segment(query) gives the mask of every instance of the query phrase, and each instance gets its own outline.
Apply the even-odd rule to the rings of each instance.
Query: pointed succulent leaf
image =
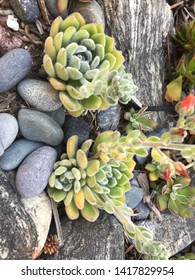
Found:
[[[60,31],[64,32],[65,30],[71,26],[75,27],[78,30],[80,26],[80,24],[76,17],[75,18],[74,14],[72,14],[69,16],[64,20],[63,21],[60,26]]]
[[[60,166],[55,170],[54,174],[57,176],[58,174],[58,176],[64,173],[65,171],[66,173],[67,168],[64,166]]]
[[[110,197],[115,198],[119,198],[123,196],[123,192],[121,188],[117,187],[112,188],[110,190],[110,194],[109,192]]]
[[[115,48],[115,42],[114,38],[110,37],[106,35],[105,37],[106,41],[105,52],[107,53],[111,53]]]
[[[71,136],[69,139],[68,138],[66,152],[68,156],[69,160],[71,158],[75,158],[78,147],[78,136],[76,135]]]
[[[134,150],[136,155],[140,157],[146,157],[148,155],[148,151],[146,149],[142,148],[135,148]]]
[[[75,69],[79,70],[81,65],[81,61],[76,55],[72,55],[74,56],[71,56],[68,62],[68,66],[72,67],[73,68],[77,68]]]
[[[91,39],[83,39],[81,42],[82,45],[86,47],[89,51],[91,51],[95,50],[95,44],[93,40]]]
[[[91,24],[86,24],[81,27],[80,30],[87,30],[89,33],[91,38],[94,34],[98,33],[97,32],[97,28],[95,23],[89,23]]]
[[[66,30],[63,34],[63,44],[62,42],[63,47],[65,47],[70,43],[72,38],[77,31],[75,27],[74,26],[70,26],[70,27],[66,29]]]
[[[160,163],[163,162],[166,156],[165,155],[163,152],[161,152],[159,148],[153,148],[151,152],[151,155],[154,160]]]
[[[96,205],[96,201],[97,202],[93,192],[88,186],[86,186],[82,189],[84,190],[85,199],[92,205]]]
[[[72,189],[70,190],[69,190],[66,197],[64,201],[65,206],[68,206],[71,202],[73,199],[73,197],[74,193]]]
[[[182,77],[180,74],[180,76],[172,81],[167,85],[166,90],[165,97],[168,102],[177,101],[181,98],[182,86]]]
[[[51,77],[48,78],[48,79],[53,88],[57,89],[55,90],[64,91],[66,89],[66,85],[61,80]]]
[[[63,20],[62,19],[59,15],[53,22],[50,29],[50,35],[53,39],[59,31],[60,27],[61,24]]]
[[[56,50],[54,46],[54,43],[52,37],[48,37],[45,42],[45,46],[44,50],[45,48],[45,52],[52,60],[52,62],[54,62],[56,58]]]
[[[85,141],[81,146],[81,149],[84,153],[85,151],[86,156],[87,155],[90,149],[93,142],[93,140],[91,139],[89,139]]]
[[[77,149],[76,156],[77,164],[80,168],[85,169],[87,168],[88,164],[88,160],[86,155],[84,151],[80,149],[78,151]]]
[[[116,61],[113,67],[112,66],[112,70],[118,70],[122,65],[124,61],[124,58],[121,52],[117,50],[113,50],[111,54],[116,58]]]
[[[43,62],[44,68],[47,74],[51,77],[55,77],[55,71],[54,66],[52,60],[48,55],[49,54],[45,54],[43,60]]]
[[[57,75],[60,79],[64,81],[68,81],[69,80],[69,76],[68,72],[64,66],[58,62],[56,62],[55,65],[55,70]]]
[[[64,92],[61,91],[59,95],[59,97],[62,103],[68,111],[73,112],[78,111],[83,108],[81,108],[81,103],[80,105],[79,101],[74,99]]]
[[[88,98],[86,99],[83,99],[81,102],[84,108],[91,110],[95,110],[99,109],[100,106],[102,102],[100,97],[93,95]]]
[[[53,195],[56,190],[55,188],[51,187],[50,186],[47,190],[47,192],[49,196],[49,197],[53,197]]]
[[[97,208],[86,201],[85,202],[84,207],[81,211],[82,216],[87,220],[91,222],[94,222],[99,216],[99,210]]]
[[[65,203],[65,210],[67,215],[69,219],[73,220],[78,219],[79,215],[79,211],[75,204],[74,200],[72,200],[67,206]]]
[[[93,70],[89,70],[84,74],[86,75],[84,75],[87,80],[91,80],[95,77],[93,76],[98,76],[99,72],[100,73],[99,69],[91,69]]]
[[[53,188],[55,184],[55,181],[56,177],[54,172],[50,175],[49,182],[49,186]]]
[[[101,186],[100,186],[97,182],[93,188],[93,191],[99,194],[102,194],[103,192],[103,190]]]
[[[53,195],[53,200],[58,203],[59,202],[64,200],[66,196],[67,193],[63,190],[56,190]]]
[[[80,44],[82,40],[88,39],[90,36],[89,32],[86,30],[81,30],[77,31],[74,35],[71,40],[73,42],[79,43]]]
[[[91,38],[95,43],[95,44],[99,44],[103,46],[104,48],[106,44],[106,39],[104,35],[105,34],[99,33],[94,34]]]
[[[74,200],[76,207],[80,210],[84,208],[85,198],[84,192],[83,189],[80,189],[80,191],[76,193],[74,193]]]
[[[110,202],[106,201],[104,204],[104,209],[107,213],[112,214],[116,213],[115,212],[115,208],[114,207]]]
[[[67,85],[66,89],[71,98],[78,100],[82,100],[84,97],[81,91],[78,91],[75,87],[68,85]]]
[[[80,27],[84,25],[85,25],[85,20],[81,14],[77,12],[74,12],[73,14],[74,16],[79,22]]]
[[[97,181],[95,176],[90,176],[92,177],[87,177],[87,178],[86,182],[89,187],[92,188],[96,185]]]
[[[58,32],[60,33],[57,33],[54,39],[54,44],[57,54],[58,52],[61,48],[62,46],[63,36],[63,32]]]
[[[86,172],[89,177],[93,176],[98,172],[100,167],[100,163],[99,160],[92,160],[88,162],[88,165],[86,169]]]
[[[83,74],[78,70],[72,67],[66,67],[67,70],[69,75],[70,79],[75,80],[80,80],[83,76]]]
[[[65,48],[61,48],[58,53],[57,56],[56,61],[65,67],[66,67],[67,63],[67,56],[66,49]]]
[[[95,56],[92,62],[91,63],[91,69],[92,69],[97,70],[96,68],[99,66],[100,62],[100,57],[99,56]],[[90,79],[93,79],[93,76],[94,75],[86,77],[88,80],[89,78],[90,77]],[[95,73],[95,75],[99,74],[99,70],[97,73]],[[92,70],[91,70],[91,74],[94,73],[94,70],[92,73]]]
[[[160,211],[163,211],[167,209],[169,198],[169,194],[161,195],[160,193],[157,197],[157,204]]]

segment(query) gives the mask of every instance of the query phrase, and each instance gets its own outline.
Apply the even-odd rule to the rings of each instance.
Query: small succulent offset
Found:
[[[190,51],[195,49],[195,20],[193,20],[188,23],[187,22],[183,22],[182,25],[177,27],[176,29],[176,33],[174,37],[175,41],[186,50]]]
[[[191,218],[195,217],[195,187],[193,187],[189,186],[190,180],[189,178],[179,177],[178,176],[175,180],[171,179],[166,182],[166,184],[163,182],[159,184],[156,188],[157,200],[157,204],[160,211],[164,211],[168,208],[170,212],[171,212],[176,215],[185,218]]]
[[[57,17],[52,24],[50,31],[50,35],[45,42],[45,53],[43,61],[44,68],[49,77],[49,81],[54,88],[59,91],[59,97],[62,103],[70,114],[74,116],[79,116],[86,110],[103,110],[119,102],[124,103],[128,103],[137,89],[130,74],[125,73],[123,64],[124,59],[120,51],[116,50],[114,39],[104,34],[103,27],[99,24],[94,23],[86,24],[84,18],[78,13],[73,13],[64,20],[60,17]]]
[[[131,107],[130,111],[125,113],[123,118],[130,122],[126,125],[126,133],[128,133],[134,129],[139,129],[144,131],[148,131],[152,129],[156,126],[156,123],[152,120],[147,117],[151,112],[146,112],[147,108],[148,107],[144,107],[137,112],[132,108]]]

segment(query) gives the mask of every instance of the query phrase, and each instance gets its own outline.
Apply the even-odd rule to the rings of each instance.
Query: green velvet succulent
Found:
[[[56,202],[64,201],[66,214],[71,219],[76,219],[79,217],[79,213],[86,219],[90,221],[95,221],[99,215],[99,209],[103,209],[109,213],[114,213],[115,211],[114,205],[132,213],[131,209],[126,209],[125,204],[124,206],[125,198],[124,194],[130,189],[129,179],[134,175],[128,170],[128,166],[123,162],[112,159],[105,163],[101,160],[88,157],[89,150],[92,144],[91,139],[84,142],[80,149],[78,147],[78,137],[75,135],[68,139],[66,152],[61,157],[60,161],[56,162],[54,166],[54,170],[50,177],[48,193]]]
[[[99,24],[94,23],[86,24],[84,18],[78,13],[73,13],[64,20],[60,17],[57,17],[52,24],[50,31],[50,35],[45,42],[45,53],[43,61],[44,68],[49,77],[49,81],[54,88],[59,91],[59,96],[62,103],[70,114],[74,116],[79,116],[86,110],[102,110],[119,102],[124,103],[128,102],[137,89],[133,82],[131,75],[125,73],[123,64],[124,58],[120,51],[116,50],[114,39],[104,34],[103,27]]]

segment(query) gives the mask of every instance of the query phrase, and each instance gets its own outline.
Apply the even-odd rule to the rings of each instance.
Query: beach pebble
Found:
[[[126,198],[126,202],[127,206],[133,209],[134,208],[139,204],[143,197],[143,191],[140,187],[132,186],[130,190],[125,194]]]
[[[0,158],[0,168],[4,170],[10,170],[14,169],[19,166],[19,165],[24,159],[26,157],[32,152],[45,144],[42,143],[33,141],[30,141],[26,139],[20,139],[16,141],[9,146],[4,153]]]
[[[60,102],[58,93],[48,82],[40,80],[32,79],[27,79],[20,82],[17,87],[17,90],[20,96],[24,99],[26,103],[40,111],[54,111],[58,109],[62,106],[61,102]]]
[[[111,130],[115,130],[118,126],[120,118],[120,106],[118,105],[114,106],[112,106],[105,110],[100,111],[97,115],[97,121],[99,128],[100,126],[101,131]]]
[[[46,187],[55,162],[57,157],[57,153],[55,149],[49,146],[44,146],[39,148],[33,152],[22,162],[17,171],[16,176],[16,188],[18,192],[22,197],[27,198],[33,198],[41,194]]]
[[[24,137],[29,140],[42,142],[52,146],[56,146],[60,144],[63,140],[64,134],[61,128],[51,117],[46,114],[41,112],[28,109],[20,109],[19,113],[18,114],[18,120],[20,131],[23,136]]]
[[[65,113],[65,109],[64,106],[62,106],[57,110],[49,112],[44,112],[56,121],[60,127],[62,127],[64,123],[66,115]]]
[[[0,58],[0,70],[1,68],[0,75],[0,93],[3,93],[11,89],[15,86],[27,75],[31,68],[32,64],[32,59],[30,53],[26,50],[21,48],[17,48],[11,50],[5,54]]]
[[[0,113],[0,156],[3,154],[4,150],[8,148],[12,143],[15,139],[17,135],[18,131],[18,124],[16,119],[13,115],[6,113]]]
[[[73,135],[78,135],[79,141],[79,145],[81,145],[85,140],[89,139],[90,129],[89,125],[84,119],[80,118],[76,118],[71,116],[67,116],[63,127],[64,133],[64,142],[66,143],[69,137],[70,137]]]

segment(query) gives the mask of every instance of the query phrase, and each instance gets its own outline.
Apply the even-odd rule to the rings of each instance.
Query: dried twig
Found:
[[[181,5],[183,5],[185,1],[181,1],[181,2],[173,4],[170,8],[172,9],[176,8]]]
[[[154,204],[151,199],[149,188],[149,184],[147,176],[145,173],[141,173],[135,177],[137,178],[137,179],[139,183],[142,188],[144,193],[144,197],[143,199],[144,203],[147,203],[150,208],[158,218],[161,222],[162,221],[162,217],[159,211]]]
[[[43,20],[48,26],[50,23],[50,22],[47,9],[45,4],[45,0],[38,0],[38,3],[40,7],[41,12],[43,19]]]
[[[59,247],[63,246],[64,245],[64,241],[63,236],[61,225],[58,212],[56,203],[54,201],[52,198],[50,198],[52,209],[53,214],[55,222],[57,233],[58,238],[59,242]]]

